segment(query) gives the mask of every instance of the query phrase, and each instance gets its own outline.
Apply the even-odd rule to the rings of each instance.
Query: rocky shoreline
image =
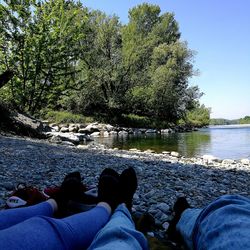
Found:
[[[188,158],[182,157],[176,152],[165,152],[158,154],[148,152],[141,152],[135,149],[129,151],[114,149],[108,149],[103,146],[92,143],[85,145],[73,146],[52,144],[47,141],[41,140],[34,140],[26,138],[0,136],[0,207],[4,206],[6,198],[16,185],[21,182],[27,183],[42,189],[48,186],[60,184],[67,173],[76,170],[80,171],[87,185],[96,185],[100,174],[103,169],[107,167],[113,168],[119,172],[130,166],[134,167],[137,173],[139,184],[138,189],[134,197],[134,203],[133,210],[139,212],[149,212],[154,216],[156,223],[166,229],[168,225],[167,221],[171,219],[171,208],[177,197],[186,196],[191,205],[195,207],[199,207],[205,205],[212,200],[219,196],[226,194],[238,194],[250,196],[250,187],[247,183],[250,177],[250,161],[246,159],[239,161],[228,159],[222,161],[210,156],[205,156],[202,158]]]

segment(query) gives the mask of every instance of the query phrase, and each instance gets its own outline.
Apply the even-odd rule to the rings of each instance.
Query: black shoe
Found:
[[[79,172],[74,172],[70,173],[65,177],[63,182],[59,190],[55,195],[51,196],[51,198],[55,199],[57,203],[58,207],[58,211],[55,213],[55,217],[60,218],[67,216],[68,212],[68,210],[67,206],[69,201],[72,200],[76,201],[80,199],[84,193],[85,188],[81,181],[81,177]]]
[[[176,230],[176,226],[180,219],[183,212],[188,208],[190,208],[190,206],[185,197],[181,197],[179,198],[178,198],[173,207],[174,215],[173,219],[170,221],[169,226],[167,230],[167,234],[169,239],[174,241],[176,242],[180,242],[182,241],[181,236]]]
[[[126,169],[125,169],[120,176],[120,203],[125,203],[127,207],[131,212],[132,209],[132,205],[134,193],[136,192],[137,186],[137,179],[135,170],[131,167]]]
[[[98,188],[98,198],[99,202],[105,202],[109,204],[113,212],[119,203],[119,175],[115,170],[108,168],[106,168],[101,174],[99,179]]]

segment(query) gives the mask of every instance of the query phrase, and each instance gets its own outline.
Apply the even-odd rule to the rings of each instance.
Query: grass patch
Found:
[[[85,123],[83,124],[94,122],[94,119],[91,117],[84,116],[79,114],[73,114],[69,112],[63,111],[47,111],[43,116],[44,118],[50,122],[59,123]]]

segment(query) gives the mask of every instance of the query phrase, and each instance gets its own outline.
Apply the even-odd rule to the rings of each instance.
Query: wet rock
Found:
[[[60,132],[64,133],[69,132],[69,128],[67,127],[62,127],[60,130]]]
[[[179,157],[181,155],[177,152],[173,151],[171,152],[171,156],[175,157]]]
[[[93,134],[92,132],[90,136],[93,137],[100,137],[100,132],[93,132]]]

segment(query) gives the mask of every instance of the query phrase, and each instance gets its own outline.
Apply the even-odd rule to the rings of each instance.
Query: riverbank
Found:
[[[134,198],[134,210],[140,212],[150,212],[156,220],[157,224],[167,228],[167,222],[171,217],[171,207],[178,196],[186,196],[191,205],[195,207],[199,207],[205,205],[212,200],[221,195],[228,194],[238,194],[250,196],[250,186],[245,184],[250,177],[250,164],[246,162],[235,161],[231,160],[217,161],[216,159],[186,158],[177,155],[161,154],[156,154],[148,152],[128,151],[113,149],[108,149],[102,146],[94,144],[87,146],[81,145],[77,147],[73,147],[51,144],[46,141],[0,136],[0,205],[3,206],[6,198],[11,190],[20,182],[24,182],[38,187],[41,189],[48,186],[60,184],[67,173],[76,170],[80,171],[87,185],[97,184],[99,175],[105,167],[111,167],[120,172],[130,166],[134,167],[137,173],[139,185]]]

